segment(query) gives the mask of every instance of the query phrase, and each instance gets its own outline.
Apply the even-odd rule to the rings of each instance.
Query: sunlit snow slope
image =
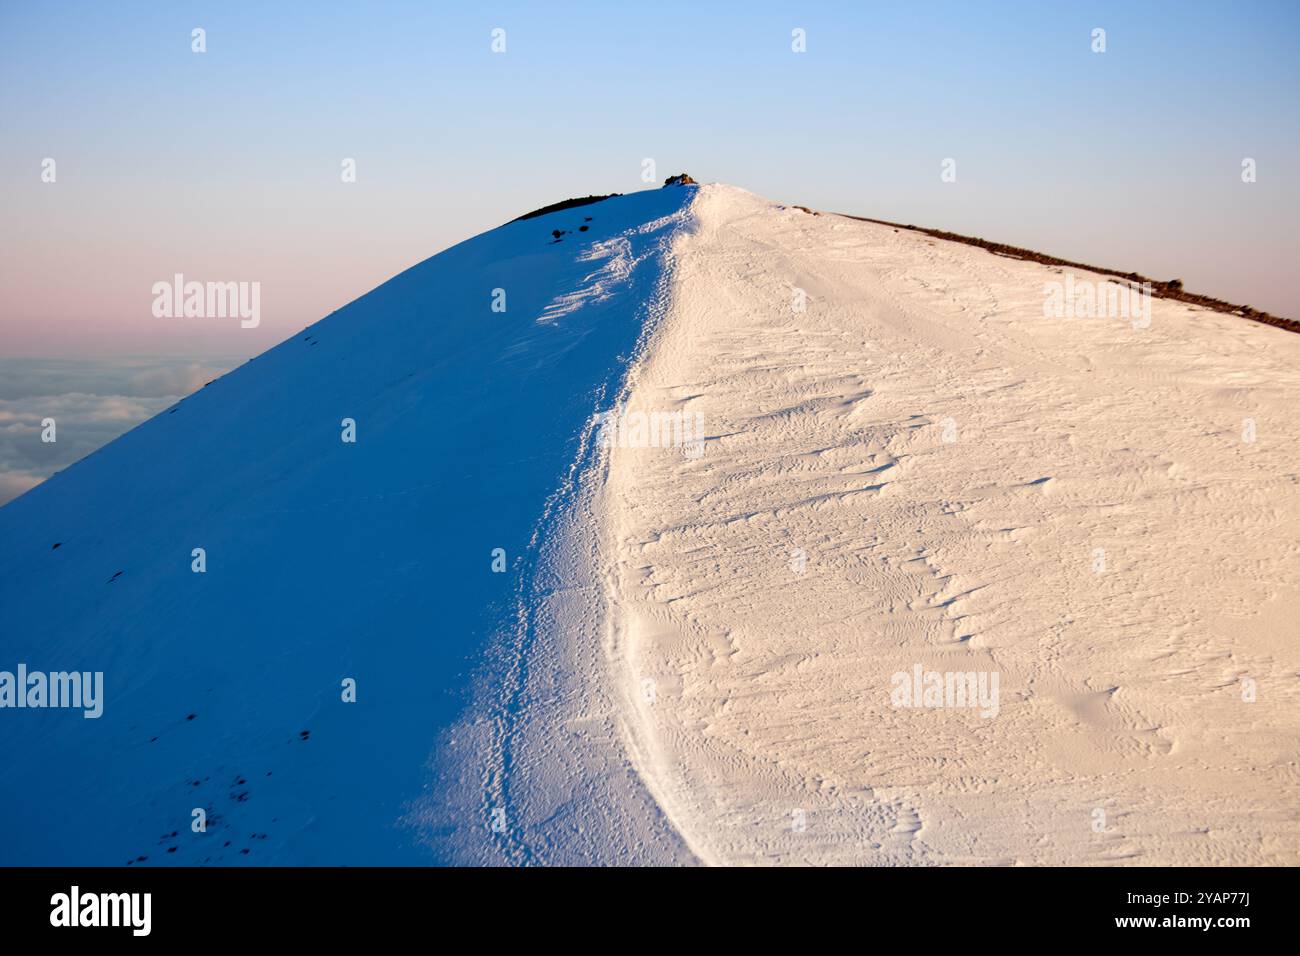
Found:
[[[0,864],[409,863],[451,861],[450,839],[458,828],[494,840],[482,806],[431,833],[402,823],[413,801],[429,792],[431,753],[466,704],[493,637],[515,621],[519,590],[530,577],[549,499],[562,491],[593,413],[623,378],[662,278],[665,249],[694,190],[668,187],[508,224],[426,260],[156,417],[0,510],[0,670],[104,671],[106,701],[97,721],[74,710],[0,709]],[[193,809],[207,812],[207,833],[192,832]],[[345,417],[356,420],[356,443],[341,441]],[[195,548],[206,549],[206,573],[190,569]],[[491,569],[496,547],[506,554],[506,573]],[[346,678],[356,681],[356,703],[342,700]],[[505,291],[506,312],[491,311],[497,289]]]
[[[1296,864],[1299,851],[1300,488],[1300,335],[1158,299],[1147,322],[1129,317],[1047,318],[1043,302],[1061,270],[898,229],[779,206],[730,186],[703,186],[693,207],[694,229],[677,242],[670,307],[627,392],[626,408],[700,415],[706,439],[702,455],[652,447],[614,447],[603,492],[604,555],[609,568],[608,657],[627,709],[629,749],[644,781],[697,859],[715,863]],[[893,675],[922,673],[996,675],[1000,681],[997,711],[898,705]]]

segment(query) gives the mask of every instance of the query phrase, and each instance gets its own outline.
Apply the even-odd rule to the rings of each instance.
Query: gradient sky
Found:
[[[1300,177],[1300,3],[737,3],[730,14],[710,4],[156,3],[1,3],[0,13],[0,356],[171,355],[192,358],[254,355],[438,250],[538,206],[573,195],[641,189],[642,158],[654,158],[658,179],[685,169],[702,181],[729,181],[778,200],[976,234],[1069,258],[1186,281],[1187,288],[1300,318]],[[151,285],[180,271],[189,279],[261,282],[263,322],[253,331],[223,319],[157,319],[151,313]],[[1257,159],[1258,183],[1241,183],[1242,157]],[[489,51],[492,28],[507,30],[507,53]],[[790,52],[794,27],[807,29],[808,53]],[[1090,51],[1092,28],[1107,29],[1107,53]],[[193,27],[207,30],[207,53],[190,52]],[[957,159],[957,183],[940,182],[940,162]],[[357,183],[339,180],[344,157],[357,159]],[[40,182],[44,157],[57,160],[57,183]]]

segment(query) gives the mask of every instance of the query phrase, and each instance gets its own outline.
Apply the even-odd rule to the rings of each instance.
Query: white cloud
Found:
[[[0,505],[23,493],[58,470],[67,467],[222,374],[226,368],[190,362],[133,359],[121,360],[51,361],[0,359]],[[42,420],[53,417],[57,425],[57,442],[47,444],[41,440]]]

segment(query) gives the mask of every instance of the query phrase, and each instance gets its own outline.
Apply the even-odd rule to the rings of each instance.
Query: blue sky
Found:
[[[732,182],[778,200],[972,233],[1094,263],[1184,279],[1188,287],[1292,316],[1300,315],[1294,225],[1300,213],[1299,4],[1241,3],[624,4],[248,3],[5,4],[0,15],[0,197],[9,225],[0,241],[0,355],[254,355],[427,255],[539,205],[577,194],[640,189],[643,158],[655,159],[657,178],[686,169],[699,179]],[[260,281],[266,317],[260,327],[160,322],[150,314],[150,285],[177,272],[193,277]],[[1257,159],[1258,183],[1240,182],[1242,158]],[[44,157],[58,161],[58,183],[39,181]],[[193,27],[207,30],[207,53],[190,52]],[[957,159],[957,183],[940,182],[940,162]],[[791,52],[791,29],[807,30],[807,53]],[[506,29],[506,53],[489,50],[494,27]],[[341,183],[340,163],[357,161],[357,183]],[[1106,53],[1089,48],[1094,27],[1106,29]]]

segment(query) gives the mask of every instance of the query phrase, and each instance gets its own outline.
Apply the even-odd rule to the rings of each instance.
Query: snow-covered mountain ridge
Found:
[[[133,864],[388,863],[1285,863],[1296,859],[1296,616],[1300,611],[1300,507],[1295,492],[1300,336],[1165,298],[1112,315],[1106,275],[1003,256],[912,230],[782,206],[732,186],[692,184],[558,204],[467,241],[421,263],[0,509],[0,670],[103,672],[101,717],[66,708],[0,709],[0,862]]]

